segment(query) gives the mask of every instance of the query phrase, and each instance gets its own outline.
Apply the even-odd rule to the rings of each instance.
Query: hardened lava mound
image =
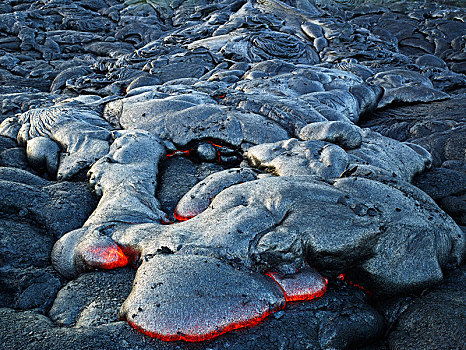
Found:
[[[466,27],[464,3],[454,1],[344,0],[4,0],[0,6],[0,349],[252,349],[453,349],[464,345],[466,226],[465,184]]]
[[[213,258],[198,256],[180,256],[171,254],[164,256],[157,256],[147,260],[138,269],[132,291],[120,310],[120,318],[124,318],[135,328],[150,336],[168,341],[181,340],[192,342],[207,340],[232,330],[246,326],[253,326],[269,315],[285,307],[285,298],[280,289],[265,277],[255,274],[239,271]]]

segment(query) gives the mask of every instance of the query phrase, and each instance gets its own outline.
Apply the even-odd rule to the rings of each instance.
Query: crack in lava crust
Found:
[[[370,296],[374,295],[373,294],[372,292],[363,286],[352,281],[350,281],[346,279],[346,275],[342,273],[335,278],[338,280],[343,281],[351,285],[360,289]]]

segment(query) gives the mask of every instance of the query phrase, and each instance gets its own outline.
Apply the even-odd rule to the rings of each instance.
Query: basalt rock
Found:
[[[53,177],[56,173],[58,168],[59,157],[60,149],[58,145],[53,141],[46,137],[35,137],[27,142],[26,154],[27,154],[28,161],[32,168],[39,170],[44,170]]]
[[[335,348],[348,348],[377,338],[383,330],[383,320],[380,314],[368,305],[365,293],[356,288],[333,284],[322,298],[308,302],[296,304],[267,318],[257,326],[230,332],[210,341],[208,346],[228,347],[239,350],[258,342],[269,349],[279,349],[284,346],[291,349],[303,349],[311,345],[318,349],[327,349],[331,346]],[[23,331],[40,335],[30,348],[35,349],[50,345],[50,349],[59,349],[79,341],[81,347],[104,347],[110,344],[128,348],[136,346],[142,349],[153,349],[154,347],[162,349],[190,349],[195,344],[180,342],[166,342],[141,336],[124,322],[112,322],[95,327],[57,327],[45,316],[33,311],[19,312],[3,307],[0,311],[0,328],[3,340],[14,347],[21,345],[12,331],[19,325]],[[78,280],[67,292],[76,295],[82,295],[82,305],[86,305],[92,297],[74,289],[74,285],[84,285],[86,280],[92,280],[92,276]],[[102,319],[108,318],[107,310],[95,309]],[[109,281],[102,273],[98,276]],[[281,336],[283,334],[292,335],[288,338]],[[97,298],[97,303],[104,300]],[[79,301],[72,305],[80,305]],[[108,320],[113,320],[113,315]]]
[[[450,272],[444,282],[439,286],[428,291],[421,297],[411,302],[403,313],[399,316],[397,324],[389,337],[389,343],[391,347],[418,347],[428,349],[432,349],[436,348],[443,349],[453,348],[466,340],[462,330],[465,326],[465,322],[461,311],[465,309],[465,274],[464,267],[454,272]],[[407,341],[407,339],[414,339],[414,341]]]
[[[154,91],[147,92],[109,103],[106,108],[104,115],[107,120],[119,123],[123,128],[140,129],[146,130],[157,135],[162,139],[170,141],[180,148],[186,147],[191,142],[206,139],[221,140],[226,144],[238,147],[243,143],[257,144],[270,140],[276,140],[287,138],[287,133],[277,124],[263,119],[261,116],[251,113],[243,113],[227,107],[219,106],[212,97],[205,93],[195,92],[184,94],[167,94]]]
[[[24,211],[17,215],[9,213],[9,218],[1,218],[1,232],[2,238],[0,246],[0,260],[2,264],[0,270],[2,307],[13,307],[20,310],[36,308],[44,312],[51,306],[58,290],[62,284],[62,279],[53,268],[49,267],[49,257],[54,241],[52,236],[37,224],[25,221],[27,213]]]
[[[385,91],[382,99],[379,103],[378,107],[381,108],[390,104],[395,103],[431,102],[450,98],[449,95],[434,88],[430,80],[418,73],[405,70],[391,70],[393,71],[382,72],[375,75],[370,81],[384,88]]]
[[[50,234],[59,237],[73,229],[81,227],[82,225],[95,208],[96,201],[87,185],[82,183],[75,183],[67,182],[55,183],[44,180],[23,170],[10,168],[0,168],[0,177],[2,212],[6,214],[10,213],[24,217],[34,221],[38,224],[44,226]],[[21,201],[16,200],[21,196]]]
[[[204,163],[198,164],[185,157],[171,157],[161,162],[159,168],[159,176],[156,197],[159,201],[162,209],[168,216],[171,221],[175,222],[174,211],[176,206],[181,198],[194,186],[208,176],[224,170],[222,165],[214,163]]]
[[[411,106],[397,107],[389,108],[376,112],[362,123],[365,127],[369,127],[385,136],[401,141],[405,141],[420,145],[431,153],[433,157],[433,165],[439,167],[445,162],[452,161],[464,162],[465,158],[464,149],[461,145],[464,138],[465,128],[464,124],[465,122],[463,113],[456,112],[463,109],[464,103],[464,94],[461,94],[449,100]]]
[[[300,141],[296,139],[292,139],[272,144],[264,144],[252,147],[246,153],[249,162],[254,166],[280,176],[315,175],[327,180],[344,176],[364,176],[365,171],[368,174],[374,173],[397,177],[406,181],[411,181],[412,177],[430,167],[432,162],[432,156],[424,149],[416,145],[398,142],[366,129],[362,129],[350,124],[335,122],[310,124],[302,130],[302,135],[306,137],[309,141]],[[336,136],[349,129],[344,136],[358,146],[346,151],[342,148],[348,144],[346,140],[341,141],[341,137]],[[319,141],[322,140],[336,140],[333,144],[329,142]]]
[[[24,145],[36,137],[46,137],[58,143],[64,151],[60,158],[57,175],[57,179],[68,179],[72,177],[108,152],[111,126],[92,111],[75,109],[71,107],[57,107],[50,108],[33,109],[19,116],[16,122],[20,127],[16,136],[19,143]],[[56,157],[57,148],[48,146],[37,149],[34,157],[47,159],[51,171],[55,170],[55,163],[52,159]],[[38,145],[30,147],[31,152]],[[11,123],[8,121],[3,121],[2,128],[4,123]]]
[[[131,268],[123,270],[104,272],[92,272],[84,275],[68,283],[59,291],[49,312],[49,316],[55,324],[68,327],[93,327],[118,321],[118,310],[124,300],[129,294],[131,290],[131,285],[134,278],[134,272]]]
[[[1,275],[0,348],[62,349],[67,348],[126,348],[333,349],[461,346],[461,267],[465,254],[464,233],[439,207],[464,225],[464,111],[466,29],[464,8],[436,2],[341,0],[203,0],[199,1],[45,0],[4,0],[0,5],[0,158]],[[153,339],[134,330],[128,322],[144,333],[167,340],[200,340],[225,334],[201,344]],[[87,184],[81,182],[87,177],[100,200],[98,205]],[[119,315],[129,321],[117,321],[117,312],[126,298]],[[71,280],[63,289],[64,277]]]
[[[353,149],[361,146],[362,140],[362,134],[358,127],[355,126],[348,123],[339,122],[335,121],[336,122],[322,122],[309,124],[302,129],[301,130],[299,136],[301,140],[318,140],[330,142],[336,144],[345,149]]]
[[[197,240],[191,235],[188,244],[173,238],[174,234],[161,236],[152,243],[150,238],[146,238],[146,244],[153,249],[157,246],[165,245],[174,251],[182,244],[181,252],[207,252],[204,245],[199,246],[195,241],[203,242],[202,236],[208,237],[211,245],[216,246],[219,239],[223,240],[236,230],[238,234],[236,248],[227,245],[227,250],[211,249],[209,253],[234,260],[238,258],[245,263],[260,266],[274,266],[284,268],[290,264],[298,267],[303,258],[322,268],[331,269],[345,269],[355,251],[361,249],[356,255],[360,257],[365,255],[363,246],[358,245],[363,242],[371,241],[371,236],[381,244],[394,238],[390,238],[392,228],[399,233],[403,231],[415,240],[418,233],[422,237],[427,227],[431,227],[435,219],[427,220],[438,211],[435,205],[425,194],[408,185],[392,185],[359,178],[337,180],[333,187],[305,178],[294,180],[290,178],[267,178],[234,186],[220,193],[204,213],[172,229],[186,236],[187,232],[194,233],[198,230],[201,235]],[[345,194],[338,194],[334,187],[349,193],[354,200],[364,193],[372,193],[379,188],[384,198],[390,194],[391,203],[381,203],[375,202],[368,205],[348,204],[348,215],[359,218],[360,228],[348,228],[344,240],[340,231],[341,223],[329,224],[332,220],[345,220],[343,212],[345,205],[339,209],[339,216],[335,217],[324,215],[324,210],[330,214],[332,205],[340,206],[338,199]],[[367,260],[367,266],[362,262],[361,270],[370,269],[371,278],[381,293],[408,288],[415,288],[420,271],[416,271],[416,278],[412,279],[405,273],[406,279],[402,282],[396,274],[379,278],[375,275],[393,269],[385,269],[375,272],[377,261],[385,260],[384,255],[377,255]],[[445,227],[442,232],[448,236],[444,254],[453,248],[456,252],[456,258],[462,259],[464,240],[463,233],[456,227],[453,234]],[[410,202],[413,195],[426,204],[421,210],[426,214],[415,215],[420,219],[417,223],[403,223],[404,219],[398,218],[404,210],[417,210]],[[434,262],[429,270],[422,269],[427,280],[441,278],[437,269],[438,262]],[[224,229],[212,231],[201,223],[205,221],[215,220]],[[302,203],[293,199],[299,191],[301,199],[309,189],[309,198]],[[225,217],[219,213],[227,209],[235,215]],[[335,241],[337,232],[343,243],[339,249]],[[313,221],[313,228],[306,228],[302,221]],[[247,231],[254,235],[253,246],[249,243],[252,238],[245,238]],[[320,219],[326,225],[324,236],[319,225]],[[354,191],[349,188],[357,183],[363,187],[356,192],[356,185]],[[240,203],[249,203],[251,209],[245,210]],[[255,220],[246,224],[251,214],[256,216]],[[250,202],[252,196],[257,196],[260,202]],[[240,243],[239,237],[245,237],[244,248]],[[335,235],[330,234],[329,227],[335,227]],[[280,247],[275,245],[278,240],[278,236],[282,237]],[[426,241],[422,249],[431,249]],[[440,216],[436,224],[443,226]],[[318,218],[312,214],[315,210],[319,212]],[[275,202],[271,198],[281,198],[280,202]],[[382,285],[390,280],[390,287]],[[293,208],[301,208],[295,214]],[[277,193],[271,192],[272,187],[276,189]],[[235,209],[235,198],[239,201]],[[160,243],[153,246],[158,239]],[[307,242],[302,246],[299,242]],[[450,225],[456,226],[450,220]],[[420,260],[425,260],[428,254]]]
[[[178,203],[175,209],[175,217],[180,220],[187,220],[197,215],[206,209],[217,194],[226,188],[239,183],[255,180],[257,177],[256,173],[250,169],[233,168],[222,172],[218,172],[209,176],[205,179],[198,183],[183,196]]]
[[[138,269],[132,291],[120,310],[120,317],[127,320],[131,325],[147,334],[163,340],[180,340],[193,341],[206,340],[231,330],[255,323],[283,307],[285,303],[285,298],[279,287],[265,277],[258,274],[239,271],[218,260],[200,256],[178,255],[165,255],[146,259]]]

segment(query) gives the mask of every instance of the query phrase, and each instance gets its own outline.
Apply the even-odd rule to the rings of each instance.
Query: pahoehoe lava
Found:
[[[465,343],[466,185],[465,118],[466,98],[466,8],[452,1],[344,0],[4,0],[0,10],[0,349],[257,349],[460,349]]]

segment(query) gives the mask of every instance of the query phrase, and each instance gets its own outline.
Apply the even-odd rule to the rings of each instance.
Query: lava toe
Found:
[[[136,329],[150,336],[169,341],[181,340],[193,342],[206,340],[241,327],[254,325],[272,313],[284,307],[285,301],[283,294],[273,282],[258,274],[239,271],[215,258],[184,255],[161,255],[146,259],[138,269],[132,291],[120,310],[120,318],[124,318]]]

